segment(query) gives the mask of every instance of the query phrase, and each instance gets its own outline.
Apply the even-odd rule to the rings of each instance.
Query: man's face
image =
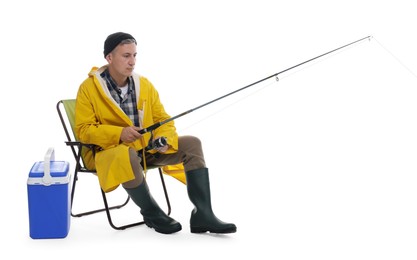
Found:
[[[125,44],[119,45],[107,56],[107,60],[109,64],[116,73],[120,76],[128,77],[131,76],[134,70],[136,59],[136,44],[134,43]]]

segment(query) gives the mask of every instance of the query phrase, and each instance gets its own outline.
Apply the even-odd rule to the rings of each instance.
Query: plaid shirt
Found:
[[[111,77],[107,69],[99,75],[105,80],[109,91],[114,100],[118,103],[120,107],[124,112],[131,120],[135,126],[139,126],[139,117],[137,109],[137,104],[134,83],[132,77],[128,77],[128,90],[126,94],[122,98],[122,93],[120,89],[119,89],[117,85]]]

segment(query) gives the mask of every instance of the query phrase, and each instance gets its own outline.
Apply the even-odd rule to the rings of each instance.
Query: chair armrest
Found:
[[[93,144],[80,143],[82,142],[74,141],[67,141],[65,142],[67,146],[75,146],[82,147],[82,146],[86,147],[90,149],[93,149],[97,146]]]

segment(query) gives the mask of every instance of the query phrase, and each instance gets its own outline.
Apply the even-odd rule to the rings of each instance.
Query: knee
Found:
[[[188,136],[184,136],[180,137],[180,141],[182,139],[183,142],[189,146],[194,147],[201,147],[202,145],[201,141],[198,137],[189,135]]]

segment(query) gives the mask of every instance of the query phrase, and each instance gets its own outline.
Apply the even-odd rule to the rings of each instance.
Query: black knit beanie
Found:
[[[115,48],[124,40],[128,39],[132,39],[136,42],[135,38],[131,35],[126,33],[121,32],[117,32],[108,36],[104,44],[104,50],[103,52],[105,57]]]

